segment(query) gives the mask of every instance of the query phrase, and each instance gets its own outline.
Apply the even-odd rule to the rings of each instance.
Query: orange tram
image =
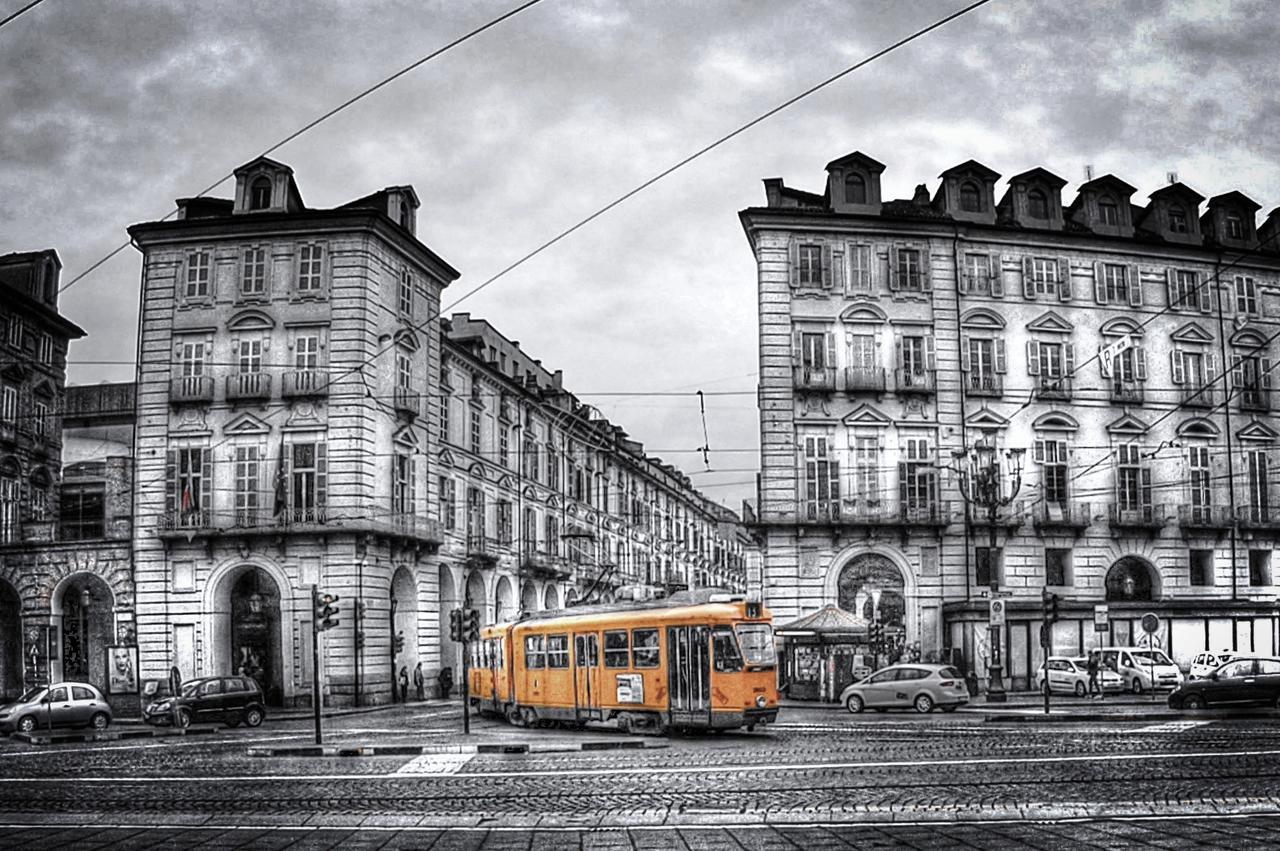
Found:
[[[518,726],[582,725],[589,721],[614,722],[622,731],[664,734],[673,729],[751,729],[775,721],[778,711],[776,657],[771,617],[760,603],[727,594],[694,594],[683,592],[661,601],[585,606],[526,617],[516,622],[483,628],[480,640],[470,645],[469,698],[476,711],[501,715]]]

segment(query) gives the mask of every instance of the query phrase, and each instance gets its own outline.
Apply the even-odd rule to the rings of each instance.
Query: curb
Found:
[[[1162,723],[1172,721],[1192,721],[1249,720],[1268,719],[1280,721],[1280,717],[1273,712],[1177,712],[1163,711],[1147,713],[1130,712],[1053,714],[1047,715],[1030,712],[985,713],[983,721],[987,723],[1067,723],[1108,721]]]
[[[338,757],[488,754],[530,754],[589,751],[661,749],[669,746],[666,742],[649,742],[642,740],[615,741],[510,743],[486,743],[467,745],[415,745],[301,746],[248,749],[248,755],[254,757]]]
[[[69,732],[49,733],[29,733],[15,732],[10,736],[11,740],[37,745],[76,743],[85,743],[180,736],[212,734],[219,731],[217,727],[190,727],[175,729],[164,728],[93,731],[78,733]]]

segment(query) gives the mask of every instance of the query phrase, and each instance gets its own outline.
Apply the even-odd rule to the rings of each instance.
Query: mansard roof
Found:
[[[1210,207],[1220,206],[1242,208],[1252,212],[1260,209],[1261,205],[1237,190],[1232,191],[1214,196],[1207,201]]]
[[[1148,198],[1154,199],[1167,197],[1194,201],[1197,205],[1206,198],[1182,182],[1176,182],[1162,187],[1149,193]]]
[[[1109,189],[1121,194],[1126,199],[1137,191],[1134,187],[1112,174],[1107,174],[1088,181],[1080,185],[1078,191],[1082,192],[1096,190],[1100,191]]]

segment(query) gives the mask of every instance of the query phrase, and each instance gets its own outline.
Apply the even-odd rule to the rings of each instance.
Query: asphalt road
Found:
[[[588,848],[1103,847],[1275,847],[1280,845],[1280,716],[1238,720],[1192,715],[1171,719],[991,723],[978,713],[851,715],[823,708],[787,711],[781,724],[763,731],[647,740],[645,750],[569,751],[582,743],[627,741],[617,732],[520,731],[490,720],[475,721],[472,740],[563,747],[563,752],[518,754],[460,753],[460,711],[437,704],[326,720],[326,740],[344,747],[422,745],[433,753],[318,757],[251,756],[248,748],[287,748],[312,742],[308,721],[270,721],[261,728],[146,741],[47,746],[0,742],[0,847],[187,848]]]

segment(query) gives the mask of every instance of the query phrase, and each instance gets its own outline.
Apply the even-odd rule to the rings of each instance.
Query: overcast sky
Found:
[[[1135,184],[1140,205],[1170,170],[1205,196],[1239,188],[1269,210],[1280,204],[1280,18],[1271,2],[993,2],[820,92],[678,172],[457,307],[488,319],[551,369],[564,369],[566,385],[673,464],[698,472],[703,438],[696,396],[592,396],[598,391],[746,391],[706,400],[713,472],[692,477],[732,507],[751,494],[757,456],[755,272],[736,212],[764,202],[763,177],[821,192],[825,163],[858,148],[885,163],[884,198],[909,197],[917,182],[936,188],[939,171],[972,157],[1008,176],[1040,164],[1068,179],[1068,204],[1087,164]],[[445,305],[549,237],[722,134],[844,67],[966,4],[948,1],[692,2],[546,0],[418,69],[272,155],[292,166],[307,205],[332,207],[387,185],[412,183],[421,199],[418,236],[462,272]],[[0,252],[56,248],[68,281],[126,239],[125,227],[169,213],[173,199],[193,194],[347,97],[519,3],[295,0],[191,3],[187,0],[47,0],[0,31]],[[62,310],[90,333],[72,349],[71,381],[132,380],[140,255],[130,248],[63,293]],[[1,18],[26,0],[0,0]]]

